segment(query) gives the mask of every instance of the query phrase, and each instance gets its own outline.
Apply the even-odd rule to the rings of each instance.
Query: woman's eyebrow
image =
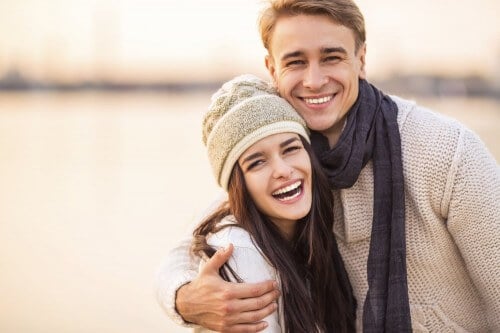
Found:
[[[254,153],[246,157],[242,160],[241,164],[243,164],[258,157],[262,156],[262,153],[261,152],[258,152]]]
[[[282,148],[290,144],[295,141],[300,140],[296,137],[295,137],[288,139],[281,143],[280,144],[280,148]]]

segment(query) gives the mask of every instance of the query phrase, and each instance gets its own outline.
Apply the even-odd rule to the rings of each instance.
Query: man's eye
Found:
[[[286,62],[286,66],[295,66],[304,64],[304,61],[302,60],[294,60],[292,61],[291,61],[287,63]]]
[[[330,57],[326,57],[325,60],[326,61],[328,62],[333,61],[337,61],[341,58],[337,56],[328,56]]]

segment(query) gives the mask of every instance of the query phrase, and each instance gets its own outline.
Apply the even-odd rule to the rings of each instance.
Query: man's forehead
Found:
[[[291,54],[300,54],[304,55],[311,52],[320,53],[347,50],[354,50],[355,44],[354,32],[349,28],[339,24],[324,15],[301,15],[292,17],[281,17],[278,19],[271,35],[271,41],[269,45],[270,52],[279,58]]]
[[[316,26],[320,25],[325,28],[330,27],[342,27],[346,29],[351,30],[352,29],[335,20],[331,17],[325,14],[300,14],[296,15],[282,15],[277,18],[274,24],[273,31],[274,34],[277,30],[299,30],[301,31],[308,27],[312,25]]]

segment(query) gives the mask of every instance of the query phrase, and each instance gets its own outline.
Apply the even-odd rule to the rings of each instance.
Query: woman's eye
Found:
[[[248,165],[247,170],[248,171],[252,170],[253,169],[263,163],[263,160],[257,160],[255,161],[254,161]]]
[[[301,149],[303,147],[297,146],[289,146],[291,147],[287,147],[284,151],[284,153],[288,153],[296,151]]]

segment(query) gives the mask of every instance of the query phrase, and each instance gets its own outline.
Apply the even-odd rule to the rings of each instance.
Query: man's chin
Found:
[[[327,131],[333,127],[335,122],[331,120],[333,119],[329,119],[326,117],[320,117],[319,115],[316,117],[308,117],[304,118],[305,122],[309,129],[319,132]]]

